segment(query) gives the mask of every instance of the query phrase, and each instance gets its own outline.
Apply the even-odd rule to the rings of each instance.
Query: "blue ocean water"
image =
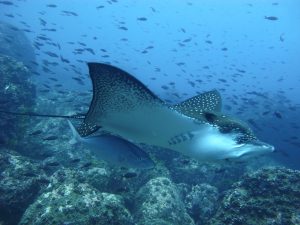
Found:
[[[150,1],[128,0],[87,1],[73,0],[66,1],[54,0],[12,0],[8,1],[0,1],[0,21],[12,25],[24,33],[34,50],[31,60],[26,61],[29,57],[29,50],[18,56],[18,51],[12,55],[25,63],[32,74],[31,78],[37,87],[37,96],[45,90],[66,92],[90,93],[92,86],[88,73],[87,62],[98,62],[110,64],[123,69],[138,79],[164,101],[175,104],[200,93],[216,89],[221,93],[224,113],[234,116],[247,123],[259,139],[275,146],[276,153],[269,154],[266,158],[290,169],[300,169],[300,48],[300,2],[296,0],[265,1],[255,0],[240,0],[220,1],[201,0],[197,1],[187,0],[154,0]],[[57,106],[56,112],[66,115],[66,109],[76,105],[76,100],[67,102],[63,99],[56,98]],[[35,106],[34,110],[44,114],[50,110],[45,105],[41,107]],[[1,43],[10,43],[10,38],[0,34]],[[8,48],[0,47],[2,55]],[[90,100],[86,99],[85,111]],[[71,114],[84,112],[73,110]],[[10,89],[9,83],[4,87]],[[42,98],[47,99],[47,93]],[[77,103],[82,106],[84,102]]]
[[[107,62],[122,68],[138,78],[163,99],[178,102],[195,94],[217,88],[223,96],[225,109],[229,114],[239,114],[240,119],[254,121],[252,127],[258,135],[286,153],[286,157],[279,156],[282,161],[292,168],[299,168],[299,126],[299,54],[300,50],[298,25],[300,20],[299,2],[290,0],[286,1],[230,1],[223,3],[216,1],[65,1],[13,1],[9,4],[1,4],[0,19],[24,30],[26,35],[35,47],[35,54],[38,65],[37,70],[40,75],[34,78],[41,82],[48,82],[48,77],[54,77],[62,83],[64,88],[75,90],[91,90],[91,84],[87,77],[87,69],[86,62]],[[72,77],[83,77],[85,84],[80,86]],[[50,70],[43,73],[42,66]],[[276,20],[266,19],[273,16]],[[280,118],[276,117],[276,112],[280,114]],[[48,52],[56,54],[51,56]]]

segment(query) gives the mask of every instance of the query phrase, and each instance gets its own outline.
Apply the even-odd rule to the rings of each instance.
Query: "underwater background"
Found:
[[[17,116],[0,113],[0,224],[191,224],[300,224],[300,58],[300,2],[296,0],[273,1],[233,0],[227,1],[189,0],[125,0],[91,1],[0,0],[0,111],[23,112],[62,115],[86,114],[92,98],[92,86],[88,72],[87,62],[102,62],[121,68],[134,76],[167,103],[174,104],[201,93],[215,89],[221,93],[224,113],[239,118],[250,126],[259,139],[275,146],[276,153],[249,159],[239,162],[200,162],[174,152],[147,146],[142,146],[156,166],[152,170],[137,166],[125,167],[117,164],[113,165],[92,154],[82,145],[70,145],[72,134],[66,119]]]

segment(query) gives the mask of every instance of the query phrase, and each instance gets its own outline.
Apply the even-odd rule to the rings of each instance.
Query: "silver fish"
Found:
[[[69,125],[72,131],[73,136],[71,140],[70,139],[70,144],[82,143],[88,150],[90,150],[95,157],[101,160],[104,160],[111,164],[122,167],[134,168],[147,169],[153,168],[155,165],[151,158],[149,157],[147,153],[137,146],[123,139],[116,136],[106,134],[102,135],[91,136],[85,137],[81,137],[72,123],[68,120]]]

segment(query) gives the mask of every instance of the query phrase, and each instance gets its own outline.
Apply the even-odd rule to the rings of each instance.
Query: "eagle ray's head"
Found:
[[[243,159],[256,156],[262,155],[267,153],[274,152],[274,146],[261,141],[257,139],[251,129],[245,124],[239,121],[228,116],[214,114],[209,112],[207,115],[203,114],[206,118],[206,128],[200,132],[195,132],[195,136],[199,135],[195,142],[195,150],[192,155],[196,156],[199,155],[199,159],[205,153],[207,159]]]

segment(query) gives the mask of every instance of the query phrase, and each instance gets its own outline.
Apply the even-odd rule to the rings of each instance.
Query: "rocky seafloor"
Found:
[[[81,146],[75,147],[69,144],[71,132],[65,119],[19,117],[1,114],[0,127],[0,224],[6,225],[23,224],[62,224],[66,225],[101,224],[180,225],[238,225],[242,224],[281,225],[300,224],[300,172],[282,167],[268,158],[253,159],[243,163],[224,162],[220,163],[201,163],[172,152],[151,148],[145,148],[155,163],[155,168],[147,170],[117,167],[97,159]],[[33,83],[30,78],[30,72],[20,59],[2,52],[0,56],[0,97],[1,106],[10,111],[34,111],[58,114],[70,114],[86,112],[91,98],[91,92],[80,93],[53,89],[46,91]],[[131,173],[135,176],[125,176]]]
[[[20,155],[16,152],[1,148],[0,157],[0,169],[1,173],[0,188],[0,208],[2,224],[179,224],[250,224],[300,224],[300,172],[280,167],[269,167],[246,173],[233,182],[226,190],[220,191],[221,187],[217,187],[210,183],[203,182],[193,185],[186,183],[178,183],[174,182],[172,171],[162,166],[149,171],[137,171],[137,177],[125,179],[122,175],[125,170],[110,167],[104,163],[95,163],[87,167],[56,166],[51,175],[43,163]],[[217,168],[211,164],[210,168],[216,172]]]

